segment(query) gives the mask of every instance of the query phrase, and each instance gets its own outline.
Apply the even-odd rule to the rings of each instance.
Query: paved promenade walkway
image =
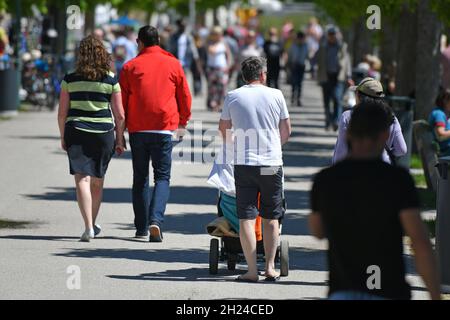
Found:
[[[237,273],[243,272],[245,265],[238,265],[237,272],[229,272],[222,263],[218,276],[211,276],[208,272],[209,235],[205,233],[205,225],[216,217],[216,191],[205,182],[212,164],[177,161],[173,165],[171,194],[164,226],[165,238],[162,244],[144,242],[133,238],[131,191],[132,178],[131,155],[128,151],[123,157],[113,159],[106,178],[104,200],[99,221],[104,231],[101,238],[85,244],[78,241],[83,229],[82,220],[76,203],[73,179],[68,173],[68,162],[60,147],[55,113],[43,112],[24,112],[14,119],[0,122],[0,219],[31,221],[31,225],[21,229],[0,229],[0,299],[42,298],[71,299],[232,299],[238,298],[285,299],[321,299],[326,297],[326,241],[317,241],[308,234],[307,221],[309,204],[308,195],[313,175],[322,168],[329,165],[336,137],[334,133],[324,131],[320,89],[314,82],[306,81],[304,88],[304,108],[290,108],[293,125],[293,136],[284,153],[288,211],[283,230],[283,237],[290,242],[291,274],[276,284],[248,284],[232,282]],[[217,127],[219,115],[206,112],[203,99],[194,99],[193,120],[198,126],[201,121],[204,130]],[[81,290],[68,290],[67,283],[69,266],[78,266],[81,271]],[[203,144],[201,131],[195,133],[193,141],[195,158],[200,156]],[[411,279],[415,289],[414,297],[419,299],[427,297],[412,270]]]

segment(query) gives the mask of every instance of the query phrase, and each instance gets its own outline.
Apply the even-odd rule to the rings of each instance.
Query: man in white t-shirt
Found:
[[[284,97],[281,90],[266,87],[267,73],[266,59],[259,57],[249,57],[242,62],[242,75],[247,84],[240,88],[230,92],[226,97],[220,121],[219,128],[226,143],[234,143],[234,169],[238,215],[240,220],[240,239],[248,267],[248,272],[244,275],[238,277],[236,281],[253,282],[258,281],[258,275],[256,255],[255,219],[259,213],[263,219],[263,235],[266,261],[265,276],[265,281],[275,281],[279,279],[279,275],[275,269],[275,258],[279,237],[279,219],[284,216],[283,199],[283,188],[282,151],[281,146],[288,141],[291,131],[289,115]]]

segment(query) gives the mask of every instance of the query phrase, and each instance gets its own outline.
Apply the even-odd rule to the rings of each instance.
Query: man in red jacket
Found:
[[[158,30],[151,26],[144,26],[139,31],[137,42],[139,52],[138,56],[124,65],[120,75],[120,81],[128,131],[129,131],[134,175],[133,180],[133,207],[135,216],[136,238],[146,238],[150,231],[150,242],[162,242],[161,230],[166,206],[169,196],[169,189],[172,155],[172,138],[175,130],[186,127],[191,115],[191,96],[184,72],[180,63],[174,56],[160,48]],[[154,187],[151,197],[149,186],[149,164],[151,160],[154,174]]]

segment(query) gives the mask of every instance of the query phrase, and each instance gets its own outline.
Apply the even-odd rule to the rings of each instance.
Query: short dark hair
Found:
[[[436,106],[440,108],[440,109],[444,109],[446,104],[450,101],[450,91],[449,89],[445,89],[441,87],[438,95],[435,102]]]
[[[298,32],[297,33],[297,39],[304,39],[305,37],[305,33],[301,31],[300,31]]]
[[[369,96],[357,90],[356,93],[359,97],[360,101],[360,105],[364,103],[365,104],[376,105],[379,107],[384,108],[387,113],[391,115],[391,125],[395,120],[395,116],[394,112],[390,106],[383,97],[375,97]]]
[[[382,133],[389,129],[392,123],[392,114],[382,104],[367,102],[363,102],[356,106],[352,112],[351,118],[348,130],[349,137],[359,139],[369,138],[370,139],[376,139]]]
[[[158,31],[155,27],[147,25],[140,28],[138,34],[138,39],[143,43],[145,47],[156,46],[154,45],[159,45],[159,36]]]
[[[242,75],[243,78],[246,82],[250,82],[259,79],[261,72],[265,71],[267,68],[267,63],[265,58],[261,57],[254,56],[246,59],[241,63]]]

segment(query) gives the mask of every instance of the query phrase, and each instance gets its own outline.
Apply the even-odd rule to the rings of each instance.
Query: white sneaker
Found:
[[[95,237],[94,230],[92,229],[90,230],[86,230],[82,235],[80,239],[81,242],[91,242],[89,241]]]
[[[93,228],[94,232],[94,237],[96,237],[101,233],[102,229],[100,225],[96,224],[95,224]]]

